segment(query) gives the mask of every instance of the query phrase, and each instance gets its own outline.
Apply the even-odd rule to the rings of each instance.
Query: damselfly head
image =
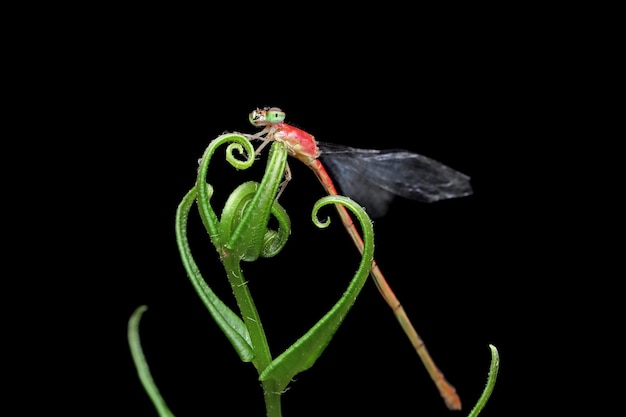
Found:
[[[257,108],[249,114],[249,120],[252,125],[259,127],[266,126],[283,122],[285,118],[285,114],[280,108],[276,107],[266,107],[262,109]]]

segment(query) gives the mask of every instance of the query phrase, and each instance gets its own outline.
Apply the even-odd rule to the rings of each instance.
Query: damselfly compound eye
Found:
[[[257,126],[263,126],[267,124],[268,124],[266,119],[267,111],[267,110],[256,109],[249,114],[249,120],[252,125]]]
[[[285,119],[285,113],[279,108],[275,107],[268,109],[267,116],[267,121],[272,124],[282,123]]]

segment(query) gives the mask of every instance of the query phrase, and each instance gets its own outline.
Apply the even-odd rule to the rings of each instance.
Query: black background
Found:
[[[92,36],[89,22],[60,41],[41,40],[47,64],[57,75],[41,80],[43,98],[38,104],[61,114],[49,122],[50,130],[74,139],[52,143],[72,162],[60,166],[70,190],[70,228],[61,231],[72,244],[61,245],[60,276],[75,278],[47,283],[73,300],[58,304],[64,319],[42,316],[42,328],[50,330],[62,320],[70,329],[40,343],[64,346],[64,336],[80,338],[50,361],[52,381],[77,368],[73,386],[54,399],[82,414],[152,416],[156,414],[139,382],[127,347],[126,324],[135,307],[148,305],[141,326],[142,343],[154,377],[168,405],[177,416],[224,415],[264,415],[262,391],[252,364],[241,362],[192,289],[180,260],[173,231],[176,206],[194,183],[198,159],[210,141],[225,131],[256,132],[248,122],[248,112],[259,106],[280,106],[287,114],[287,121],[325,141],[365,148],[404,148],[433,158],[471,176],[475,195],[428,205],[397,199],[385,218],[375,220],[375,258],[440,368],[460,394],[464,412],[448,412],[392,313],[369,280],[335,338],[313,368],[299,375],[283,398],[284,415],[466,415],[484,388],[490,361],[489,343],[500,349],[502,366],[495,390],[482,415],[486,417],[535,408],[537,394],[528,387],[543,386],[541,361],[536,359],[544,340],[537,322],[549,322],[550,336],[563,331],[558,317],[538,313],[551,299],[550,288],[560,280],[554,258],[552,236],[561,226],[551,203],[561,196],[537,186],[543,151],[554,128],[543,124],[553,116],[554,87],[550,48],[532,49],[531,30],[505,15],[496,20],[440,11],[416,23],[393,14],[350,22],[358,27],[347,29],[338,16],[328,17],[333,33],[305,21],[282,32],[275,18],[264,15],[253,21],[233,21],[217,16],[194,25],[161,11],[103,25]],[[337,219],[329,230],[318,230],[309,222],[312,203],[325,194],[311,171],[292,159],[293,178],[280,199],[293,221],[291,239],[280,255],[243,266],[275,356],[305,332],[339,298],[357,264],[356,251]],[[218,259],[192,210],[192,250],[210,286],[233,308],[231,292]],[[225,167],[208,178],[223,194],[250,176]],[[393,20],[392,29],[380,29],[376,19]],[[549,229],[536,227],[546,217],[552,219]]]

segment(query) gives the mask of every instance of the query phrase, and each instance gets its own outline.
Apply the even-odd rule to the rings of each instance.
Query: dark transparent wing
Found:
[[[385,215],[391,201],[396,195],[409,199],[422,202],[434,202],[440,200],[467,196],[472,194],[470,177],[430,158],[401,149],[376,150],[352,148],[323,142],[317,142],[321,152],[320,157],[342,193],[352,198],[366,208],[370,217],[381,217]]]

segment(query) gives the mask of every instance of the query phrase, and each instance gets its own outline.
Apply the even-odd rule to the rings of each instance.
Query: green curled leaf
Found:
[[[252,166],[254,162],[254,152],[251,152],[249,147],[244,148],[241,143],[237,142],[233,142],[228,145],[226,149],[226,160],[234,167],[240,170],[246,169]],[[229,140],[235,139],[230,135],[226,135]],[[246,159],[242,160],[238,158],[245,155]],[[235,150],[239,156],[235,156]]]
[[[268,223],[258,224],[247,231],[247,237],[238,248],[238,253],[234,255],[245,261],[252,261],[260,257],[268,257],[275,256],[284,247],[290,232],[290,221],[286,212],[275,199],[269,212],[278,220],[279,230],[272,230],[268,228]],[[240,223],[244,221],[246,210],[251,209],[251,204],[260,188],[260,183],[249,181],[238,186],[230,195],[225,204],[220,223],[220,233],[225,241],[229,241]],[[265,225],[265,231],[261,226]]]
[[[261,254],[261,257],[267,258],[272,257],[279,253],[285,245],[289,236],[291,231],[290,226],[290,219],[285,209],[281,205],[276,202],[272,207],[271,213],[278,222],[278,230],[267,229],[264,238],[264,243]]]
[[[245,216],[246,209],[250,204],[256,194],[259,187],[259,183],[253,181],[249,181],[240,185],[231,193],[224,206],[220,221],[220,234],[225,242],[230,241],[235,230]],[[256,259],[260,251],[263,241],[263,235],[258,233],[251,233],[245,243],[238,248],[239,252],[235,255],[241,259]]]
[[[228,237],[222,237],[225,243],[222,247],[224,253],[228,256],[233,256],[246,261],[254,261],[261,255],[263,243],[266,238],[270,213],[276,212],[282,230],[279,236],[286,237],[289,233],[289,223],[286,219],[286,212],[281,209],[273,209],[279,205],[276,201],[278,190],[283,178],[286,165],[287,151],[284,145],[278,142],[274,142],[270,149],[267,165],[263,178],[252,198],[241,205],[233,200],[233,204],[228,207],[240,207],[239,216],[235,214],[225,213],[229,219],[237,216],[241,219],[227,227],[231,232]],[[274,247],[283,246],[285,242]],[[267,252],[271,254],[272,250]]]
[[[325,349],[352,306],[366,281],[372,266],[374,245],[373,240],[373,229],[371,221],[361,206],[349,198],[341,196],[328,196],[319,200],[315,205],[313,210],[314,222],[322,227],[328,226],[329,220],[321,222],[316,219],[317,213],[322,206],[334,203],[343,205],[355,214],[363,229],[364,248],[361,260],[357,271],[344,294],[334,306],[303,336],[276,358],[272,362],[267,368],[262,371],[259,377],[261,381],[274,380],[277,388],[281,390],[285,389],[294,376],[312,366]]]
[[[327,228],[330,224],[330,217],[326,217],[324,221],[321,221],[317,215],[320,207],[317,207],[312,213],[311,217],[313,222],[317,227],[322,228]]]
[[[219,227],[219,221],[216,214],[209,202],[212,195],[212,187],[206,183],[206,179],[210,162],[217,148],[224,144],[229,143],[226,152],[226,160],[237,169],[247,169],[253,165],[255,157],[254,147],[246,137],[240,134],[228,133],[220,136],[210,142],[203,155],[200,161],[196,182],[196,187],[198,191],[198,207],[202,221],[213,243],[217,247],[221,247],[223,242],[220,240]],[[236,157],[235,152],[246,159],[241,160]]]

